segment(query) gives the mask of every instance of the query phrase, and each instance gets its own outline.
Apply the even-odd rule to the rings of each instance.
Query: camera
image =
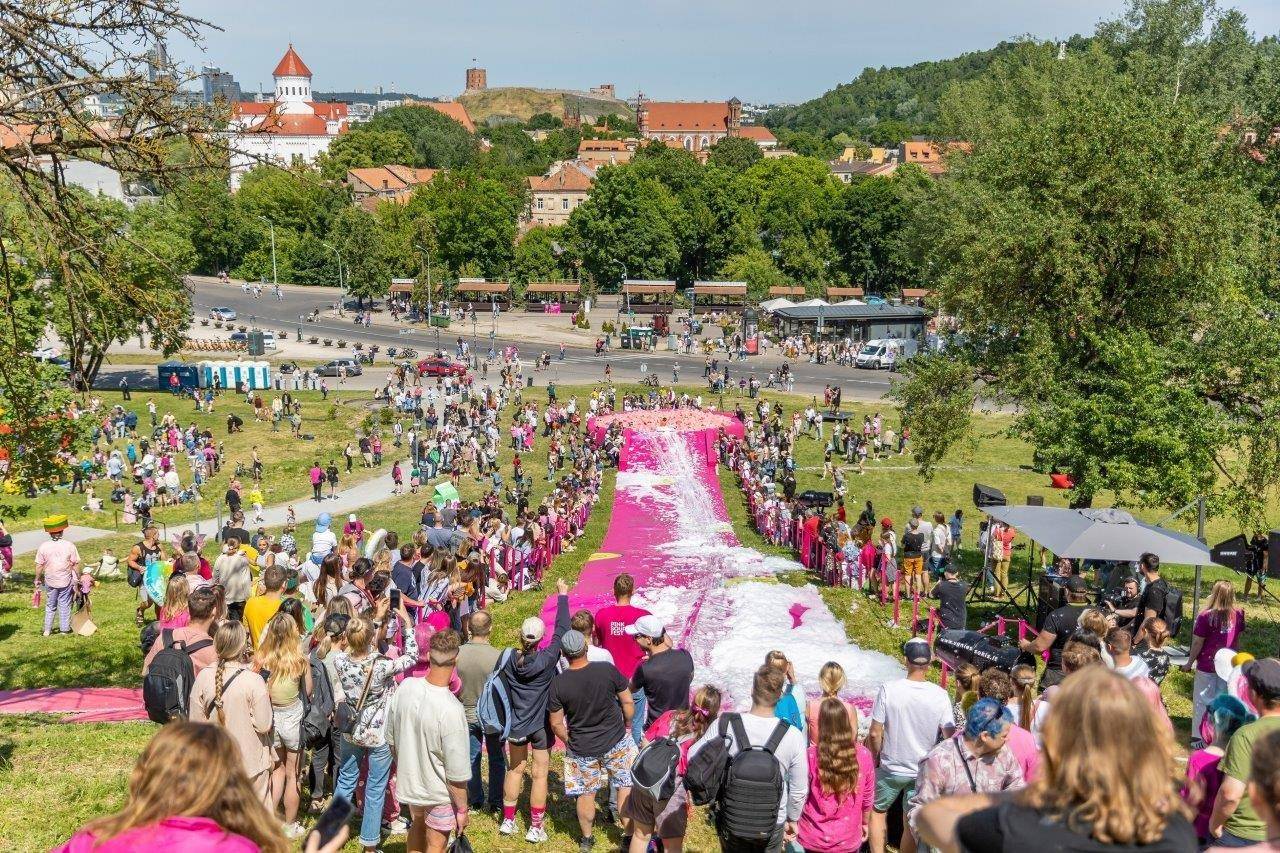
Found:
[[[970,630],[952,629],[941,632],[935,639],[934,651],[938,658],[954,670],[964,663],[972,664],[981,671],[994,667],[1007,672],[1020,664],[1035,665],[1034,655],[1020,651],[1015,639],[1009,637],[991,636]]]

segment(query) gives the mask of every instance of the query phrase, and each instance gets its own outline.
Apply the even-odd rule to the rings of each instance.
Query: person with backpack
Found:
[[[752,705],[748,713],[722,713],[718,722],[690,749],[685,781],[695,806],[713,803],[715,825],[723,853],[778,853],[797,836],[797,825],[806,799],[809,770],[805,738],[801,731],[776,717],[776,706],[786,688],[786,677],[782,670],[765,664],[755,672],[752,688]]]
[[[647,745],[641,750],[632,768],[632,788],[621,814],[623,820],[631,820],[632,830],[630,849],[621,853],[648,853],[651,837],[657,836],[665,853],[681,853],[690,813],[689,797],[684,781],[690,750],[716,722],[720,713],[722,694],[715,686],[705,685],[697,690],[687,708],[662,714],[646,731]]]
[[[470,640],[461,646],[458,654],[457,669],[462,685],[461,699],[468,727],[471,776],[468,788],[468,807],[478,810],[486,806],[495,811],[501,810],[502,785],[506,769],[506,761],[501,734],[486,732],[477,715],[477,703],[490,675],[494,672],[503,653],[491,644],[492,617],[488,611],[480,610],[470,616]],[[487,801],[482,770],[482,756],[488,753],[489,777]]]
[[[195,680],[190,699],[190,719],[195,722],[213,722],[226,729],[238,746],[245,772],[255,793],[267,808],[272,808],[271,775],[273,764],[271,738],[273,720],[270,694],[266,682],[250,670],[245,660],[250,651],[247,631],[240,622],[227,621],[220,625],[214,638],[214,646],[218,659],[215,665],[204,669]]]
[[[1142,626],[1148,618],[1158,617],[1164,620],[1172,636],[1176,636],[1180,630],[1182,614],[1182,593],[1161,577],[1160,559],[1157,555],[1147,552],[1139,557],[1139,569],[1146,582],[1135,608],[1114,610],[1116,617],[1121,620],[1128,619],[1128,629],[1134,636],[1134,647],[1139,645],[1146,639]]]
[[[508,734],[509,760],[504,780],[502,821],[498,832],[505,836],[513,835],[517,829],[515,818],[516,808],[522,789],[524,773],[532,755],[530,806],[530,827],[524,838],[532,844],[548,840],[543,824],[546,806],[550,751],[554,736],[548,717],[548,704],[551,684],[561,652],[561,640],[569,628],[568,584],[561,578],[557,583],[556,617],[551,642],[539,649],[545,634],[546,626],[542,619],[535,616],[527,618],[521,626],[521,645],[502,672],[501,676],[509,698],[510,710]]]
[[[629,732],[634,711],[629,682],[613,664],[588,661],[586,639],[580,631],[570,630],[563,635],[560,646],[570,666],[552,681],[549,696],[550,724],[555,736],[566,744],[563,773],[566,796],[574,798],[581,836],[578,850],[587,853],[594,847],[593,829],[596,810],[596,793],[604,787],[617,786],[620,811],[624,810],[631,786],[631,768],[638,750]],[[624,848],[629,846],[627,824],[624,820]]]
[[[216,664],[217,658],[211,633],[214,625],[217,605],[217,594],[209,587],[200,587],[188,594],[187,605],[188,620],[187,625],[169,630],[170,642],[183,644],[182,652],[189,657],[192,667],[192,681],[205,668]],[[162,630],[147,651],[142,670],[144,677],[159,653],[167,647]]]

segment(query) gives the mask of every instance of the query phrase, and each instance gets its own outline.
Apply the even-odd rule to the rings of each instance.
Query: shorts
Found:
[[[904,575],[908,577],[923,574],[923,556],[914,556],[912,557],[904,557],[902,564],[902,571]]]
[[[301,726],[304,713],[304,703],[299,700],[291,705],[282,707],[273,706],[272,711],[273,721],[272,744],[273,748],[283,748],[290,751],[299,751],[301,747]]]
[[[904,799],[904,807],[910,800],[915,793],[916,775],[898,775],[888,772],[882,768],[877,768],[876,775],[874,805],[874,811],[883,814],[889,812],[900,793]]]
[[[411,812],[425,812],[423,819],[426,826],[436,831],[446,835],[452,832],[456,827],[456,819],[454,807],[450,804],[431,806],[410,804]],[[416,813],[413,819],[417,819]]]
[[[543,727],[522,738],[512,738],[508,740],[509,744],[515,746],[528,746],[533,749],[540,750],[549,750],[554,740],[554,735],[548,726]]]
[[[682,779],[677,784],[673,795],[665,801],[658,801],[645,789],[634,786],[620,813],[622,817],[653,828],[653,833],[656,837],[669,839],[682,838],[686,835],[688,820],[688,798]]]
[[[637,755],[637,747],[628,732],[620,741],[602,757],[578,756],[566,750],[564,762],[565,795],[572,797],[590,795],[611,785],[621,788],[631,788],[631,767]]]

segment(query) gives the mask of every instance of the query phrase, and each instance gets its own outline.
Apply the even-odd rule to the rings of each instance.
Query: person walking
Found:
[[[320,502],[323,498],[323,485],[325,476],[325,472],[321,467],[318,460],[315,460],[308,474],[313,491],[313,500]]]
[[[37,590],[43,589],[45,597],[45,611],[43,625],[43,637],[51,636],[54,617],[56,612],[61,633],[65,635],[71,633],[71,609],[73,592],[78,579],[81,559],[75,544],[62,538],[69,524],[67,515],[52,515],[43,519],[43,528],[50,538],[38,547],[34,560],[35,569],[34,584]]]
[[[571,629],[562,636],[560,646],[569,666],[551,682],[548,706],[552,731],[566,746],[564,765],[565,795],[575,799],[580,832],[579,853],[588,853],[593,849],[597,791],[612,786],[618,789],[619,812],[624,810],[631,786],[631,767],[637,755],[637,747],[629,733],[634,709],[628,682],[615,665],[603,662],[590,662],[587,657],[588,644],[583,634]],[[629,825],[624,821],[622,850],[630,848]]]
[[[471,775],[465,710],[449,689],[459,654],[460,636],[452,629],[432,634],[428,656],[429,668],[425,678],[407,678],[391,698],[386,711],[386,739],[396,758],[397,800],[410,808],[411,819],[406,846],[407,853],[444,853],[451,833],[464,834],[469,822],[467,784]]]
[[[276,756],[271,776],[272,810],[282,806],[285,836],[292,839],[305,835],[305,830],[297,821],[301,795],[299,784],[299,763],[302,747],[301,737],[305,704],[314,693],[311,667],[302,650],[300,634],[295,620],[286,613],[277,613],[267,624],[254,659],[253,667],[266,681],[271,704],[273,720],[272,746]]]
[[[328,495],[329,499],[336,499],[336,491],[339,480],[339,470],[335,460],[331,459],[325,471],[325,478],[328,485]]]
[[[476,706],[485,681],[494,670],[502,652],[491,644],[492,617],[488,611],[481,610],[472,614],[470,620],[470,640],[460,647],[457,662],[457,671],[462,684],[460,699],[464,709],[468,730],[471,775],[468,785],[468,806],[477,810],[487,807],[496,812],[502,808],[502,786],[507,764],[501,736],[485,733],[477,717]],[[487,755],[489,773],[487,795],[482,772],[482,758]]]
[[[904,853],[915,853],[914,837],[906,823],[906,806],[914,793],[920,761],[941,738],[951,738],[955,728],[951,701],[944,689],[926,679],[933,659],[928,642],[915,637],[903,644],[903,654],[907,668],[907,677],[882,684],[873,703],[871,724],[866,743],[879,762],[876,777],[875,799],[869,834],[871,853],[885,853],[887,841],[887,814],[900,795],[904,803],[904,828],[900,850]]]

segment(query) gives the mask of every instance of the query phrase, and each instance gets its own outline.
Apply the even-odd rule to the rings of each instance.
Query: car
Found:
[[[338,358],[325,363],[314,369],[318,376],[336,377],[345,369],[345,376],[357,376],[362,374],[362,369],[359,363],[350,358]]]
[[[230,334],[229,339],[232,343],[247,343],[248,339],[248,332],[241,332],[237,331]]]
[[[854,360],[854,367],[874,369],[892,369],[895,365],[914,357],[918,351],[918,345],[916,341],[908,339],[877,339],[868,341],[859,351]]]
[[[468,369],[466,364],[447,358],[428,358],[418,362],[417,367],[418,373],[429,376],[465,376]]]
[[[227,307],[215,307],[210,310],[210,318],[214,320],[229,321],[235,321],[238,317],[237,313],[234,309]]]
[[[264,349],[276,349],[278,346],[276,335],[272,332],[262,332]],[[240,343],[247,344],[251,333],[235,331],[230,334],[229,340],[234,343]]]

